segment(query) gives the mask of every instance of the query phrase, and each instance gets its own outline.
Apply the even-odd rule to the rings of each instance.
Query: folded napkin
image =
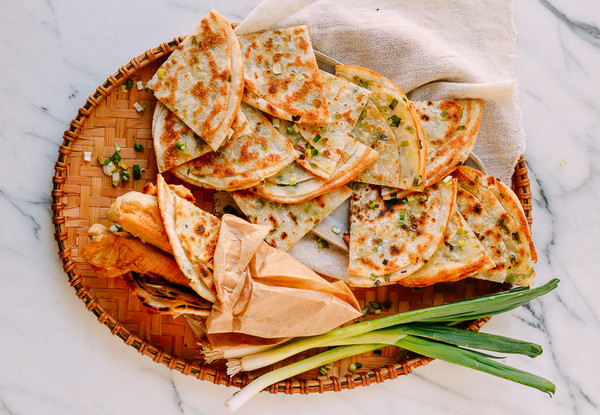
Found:
[[[369,68],[392,80],[413,100],[433,100],[471,98],[480,98],[485,101],[478,140],[473,152],[482,160],[490,174],[510,184],[516,162],[525,149],[524,133],[519,109],[516,103],[517,82],[513,69],[514,48],[516,32],[512,19],[512,2],[508,0],[429,0],[425,2],[410,0],[349,0],[342,2],[334,0],[265,0],[256,7],[236,29],[236,33],[243,34],[303,24],[308,25],[313,48],[343,63]]]
[[[512,19],[512,2],[508,0],[429,0],[425,2],[410,0],[347,0],[342,2],[334,0],[265,0],[254,9],[236,29],[239,34],[249,33],[304,24],[308,26],[314,49],[319,51],[342,63],[366,67],[392,80],[413,100],[435,100],[469,98],[480,98],[484,100],[482,119],[477,142],[473,152],[483,161],[488,173],[509,184],[518,159],[525,150],[524,132],[522,128],[520,111],[516,103],[517,83],[513,69],[514,48],[516,32]],[[318,251],[315,235],[309,234],[290,249],[290,254],[319,273],[341,279],[347,276],[348,253],[333,247]]]

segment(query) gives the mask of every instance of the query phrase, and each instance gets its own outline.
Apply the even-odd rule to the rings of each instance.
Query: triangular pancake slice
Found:
[[[325,125],[331,120],[325,96],[322,77],[317,65],[307,26],[303,25],[294,27],[244,35],[239,36],[244,69],[245,87],[254,94],[277,109],[275,116],[280,116],[282,111],[291,115],[292,121],[313,125]],[[270,108],[260,100],[260,109],[269,113]],[[249,105],[257,104],[257,99],[248,101]]]
[[[212,270],[209,266],[213,256],[219,234],[220,220],[209,213],[202,210],[189,201],[179,196],[170,189],[160,174],[157,177],[158,203],[163,222],[175,259],[181,270],[188,279],[189,286],[202,297],[212,302],[216,300]]]
[[[153,119],[152,132],[154,139],[154,146],[159,172],[164,172],[183,163],[213,151],[210,146],[163,104],[159,101],[157,102]]]
[[[352,194],[352,190],[344,185],[327,193],[304,202],[293,204],[282,204],[264,199],[248,191],[233,192],[232,197],[251,223],[269,225],[272,229],[265,239],[269,245],[285,251],[291,247]]]
[[[377,160],[359,175],[355,179],[355,181],[372,184],[386,186],[394,186],[397,184],[399,172],[399,165],[396,138],[385,120],[375,105],[369,100],[359,118],[351,134],[359,141],[377,151],[379,155]]]
[[[482,113],[482,100],[457,100],[455,101],[438,101],[412,102],[427,136],[427,157],[425,186],[430,186],[445,177],[466,160],[475,144]],[[395,192],[398,198],[406,196],[406,191],[400,191],[396,189],[387,188],[382,190],[382,196],[386,199],[390,199]]]
[[[451,174],[458,180],[459,188],[457,195],[457,208],[480,240],[490,258],[494,261],[495,267],[487,271],[475,274],[473,277],[492,281],[514,283],[525,286],[533,285],[535,273],[533,266],[532,252],[526,235],[528,229],[522,225],[520,221],[515,221],[503,206],[492,190],[486,186],[487,178],[474,180],[472,169],[462,165]]]
[[[349,65],[336,65],[336,74],[350,81],[371,91],[370,99],[377,107],[394,133],[396,139],[400,170],[396,187],[408,190],[420,191],[424,190],[427,147],[427,138],[414,108],[401,89],[386,78],[368,69]]]
[[[448,223],[452,214],[456,197],[456,184],[454,180],[449,180],[425,189],[423,193],[414,194],[402,200],[384,201],[381,197],[377,186],[362,184],[355,184],[351,204],[350,227],[349,284],[355,286],[373,286],[401,279],[424,265],[442,243]]]
[[[395,281],[403,286],[416,287],[423,287],[442,282],[454,282],[465,278],[474,273],[485,271],[494,267],[494,263],[486,253],[483,247],[465,220],[459,212],[455,209],[446,230],[444,241],[423,267],[406,277]]]
[[[299,182],[293,185],[277,184],[271,181],[267,180],[253,187],[249,188],[250,191],[266,199],[277,202],[289,204],[294,203],[300,203],[313,198],[324,194],[349,182],[377,159],[377,152],[354,139],[351,139],[344,149],[341,160],[331,178],[327,180],[314,176],[313,178]]]
[[[243,94],[243,64],[238,40],[230,25],[220,14],[212,10],[184,40],[162,65],[147,84],[153,91],[157,99],[163,103],[214,150],[218,149],[226,139],[230,127],[233,122]]]
[[[300,133],[309,145],[307,149],[307,157],[299,161],[304,168],[319,177],[326,179],[330,178],[341,157],[343,149],[351,137],[351,133],[370,95],[369,91],[346,80],[325,72],[321,71],[328,107],[332,119],[329,123],[321,127],[317,127],[305,124],[298,124]]]
[[[248,122],[248,129],[243,129],[249,133],[235,131],[230,142],[217,152],[212,152],[172,169],[172,173],[186,182],[202,187],[231,191],[247,188],[255,185],[277,172],[295,160],[297,156],[291,141],[278,132],[267,118],[254,108],[243,103],[240,107]]]

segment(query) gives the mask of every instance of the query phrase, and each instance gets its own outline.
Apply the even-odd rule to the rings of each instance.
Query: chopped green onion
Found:
[[[401,227],[405,226],[405,219],[406,215],[405,212],[401,212],[400,215],[399,222],[399,226],[401,226]]]
[[[119,223],[115,223],[109,227],[109,231],[110,230],[114,232],[120,232],[122,229],[121,225]]]
[[[134,85],[134,83],[132,79],[127,79],[125,86],[126,86],[126,90],[128,91],[132,89]]]
[[[112,176],[112,174],[116,171],[116,167],[113,162],[108,159],[109,161],[108,163],[104,164],[103,169],[104,174],[108,176]]]
[[[329,247],[329,245],[327,241],[326,240],[319,237],[317,237],[318,246],[318,250],[319,252],[323,249],[328,249]]]
[[[412,134],[416,133],[415,132],[414,128],[413,127],[409,125],[410,126],[406,126],[405,129],[407,131]]]
[[[120,161],[121,161],[121,157],[117,150],[112,156],[111,158],[112,160],[113,161],[117,163]]]
[[[389,103],[389,108],[392,110],[394,110],[398,104],[398,100],[394,98],[390,104]]]
[[[296,185],[297,183],[297,179],[295,175],[292,175],[289,180],[289,185],[292,186]]]
[[[389,125],[392,127],[398,127],[401,121],[402,121],[401,118],[396,115],[394,115],[388,118],[390,121]]]
[[[406,204],[408,202],[408,198],[407,197],[403,197],[400,201],[402,204]]]
[[[126,85],[122,84],[120,87],[121,92],[127,92],[127,90]]]
[[[144,89],[144,86],[142,81],[141,80],[136,83],[136,85],[138,90],[140,90],[140,91]]]
[[[331,230],[334,234],[339,235],[341,232],[341,228],[337,226],[333,225],[335,226],[332,226]]]
[[[84,160],[87,161],[91,161],[91,152],[84,152],[83,155]]]
[[[316,143],[321,139],[321,135],[320,134],[316,135],[313,139],[313,142]]]
[[[462,247],[466,246],[466,241],[463,239],[459,239],[461,240],[457,241],[457,245],[460,247]]]
[[[457,132],[461,131],[466,130],[466,126],[462,125],[459,125],[456,130]]]
[[[362,315],[364,316],[369,315],[371,310],[369,306],[368,305],[364,307],[363,307],[361,311]]]
[[[381,310],[381,305],[380,303],[375,301],[371,301],[369,304],[369,306],[375,310]]]
[[[138,152],[140,152],[144,151],[144,146],[140,144],[136,143],[134,145],[134,150]]]
[[[287,134],[290,135],[294,134],[294,130],[293,127],[289,126],[286,129]]]
[[[137,180],[141,178],[141,169],[139,165],[136,164],[132,166],[133,176],[134,179]]]
[[[372,210],[375,210],[377,208],[378,204],[376,202],[372,202],[369,204],[369,208]]]
[[[362,368],[362,363],[358,362],[354,362],[349,365],[349,371],[353,372],[361,368]]]
[[[102,165],[103,164],[104,164],[101,159],[101,155],[99,153],[97,156],[97,160],[98,164]]]
[[[567,161],[565,160],[562,161],[558,164],[562,167],[566,165],[567,163]]]
[[[124,181],[128,181],[130,177],[130,174],[128,170],[124,170],[122,173],[122,180]]]
[[[422,194],[421,196],[420,194],[420,201],[423,202],[427,201],[428,199],[427,195]]]
[[[409,146],[409,140],[403,140],[400,142],[400,146],[402,147],[406,147]]]
[[[315,156],[318,155],[319,151],[318,153],[318,150],[313,148],[313,149],[310,150],[310,154],[311,156]]]
[[[180,141],[175,144],[175,145],[178,150],[185,151],[187,147],[186,142],[187,141]]]
[[[115,144],[115,145],[114,147],[116,152],[118,152],[122,149],[121,148],[119,144]]]
[[[121,174],[117,171],[118,172],[114,172],[111,176],[112,185],[115,187],[118,187],[120,183],[121,178]]]
[[[164,78],[165,72],[165,71],[163,68],[159,68],[157,71],[157,77],[160,79]]]
[[[393,304],[393,303],[390,299],[386,299],[386,301],[384,303],[384,307],[387,309],[391,308]]]

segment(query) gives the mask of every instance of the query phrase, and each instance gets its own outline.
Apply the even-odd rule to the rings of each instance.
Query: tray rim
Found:
[[[54,167],[51,196],[52,221],[55,228],[55,239],[58,245],[60,258],[69,283],[90,312],[94,314],[99,322],[107,327],[112,334],[120,338],[125,344],[134,348],[141,354],[150,357],[154,362],[164,364],[170,369],[207,381],[228,386],[243,387],[249,382],[249,376],[243,372],[230,378],[224,371],[193,363],[166,352],[135,335],[128,330],[103,307],[84,282],[83,277],[74,270],[76,265],[71,256],[71,247],[67,246],[66,219],[63,212],[66,206],[62,199],[67,195],[63,188],[67,180],[69,164],[66,160],[73,150],[71,146],[77,141],[86,119],[90,116],[91,110],[135,72],[160,58],[169,55],[183,40],[185,36],[180,36],[146,51],[118,69],[115,73],[109,76],[87,99],[63,135],[63,141],[58,150],[59,155]],[[283,392],[287,394],[299,393],[304,394],[329,391],[338,391],[382,382],[388,379],[394,379],[401,375],[409,375],[414,368],[426,365],[435,359],[421,356],[417,356],[408,360],[341,377],[331,376],[327,378],[305,379],[296,377],[279,382],[266,389],[272,393]],[[521,154],[513,176],[513,187],[524,209],[528,223],[532,224],[530,183],[524,158]],[[485,317],[472,322],[466,329],[478,331],[491,317]]]

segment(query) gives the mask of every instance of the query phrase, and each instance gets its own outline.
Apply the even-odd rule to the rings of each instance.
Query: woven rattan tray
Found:
[[[52,195],[53,222],[61,260],[69,282],[85,305],[111,333],[154,361],[189,375],[218,384],[243,387],[256,373],[227,376],[222,363],[208,365],[203,361],[193,333],[184,319],[148,312],[122,279],[98,278],[90,267],[79,256],[80,249],[87,243],[87,229],[94,223],[110,224],[106,216],[108,208],[117,197],[132,190],[142,190],[146,182],[155,180],[157,170],[155,161],[151,131],[152,115],[156,101],[152,93],[134,87],[126,92],[120,87],[129,79],[146,83],[171,51],[181,42],[183,38],[176,38],[133,59],[108,78],[87,100],[64,134],[55,166]],[[432,359],[406,354],[393,346],[385,349],[338,362],[324,377],[316,370],[274,385],[268,390],[272,392],[303,393],[334,391],[362,386],[408,374],[415,368],[426,364]],[[457,283],[437,285],[422,289],[414,289],[393,285],[354,291],[361,305],[374,301],[385,302],[388,298],[394,304],[383,315],[460,300],[504,289],[502,285],[467,279]],[[115,189],[96,161],[96,156],[109,157],[117,144],[121,147],[120,154],[128,165],[138,164],[145,170],[140,180],[133,180]],[[532,220],[529,183],[526,164],[522,156],[513,175],[513,187],[522,204],[530,224]],[[195,188],[193,192],[200,207],[211,211],[213,192]],[[350,363],[356,361],[363,363],[360,371],[348,372]],[[472,323],[469,328],[477,331],[488,319],[481,319]],[[136,102],[148,106],[140,113],[132,106]],[[134,143],[143,144],[144,152],[134,152]],[[84,161],[84,152],[92,153],[92,161]],[[167,176],[172,183],[177,181]]]

